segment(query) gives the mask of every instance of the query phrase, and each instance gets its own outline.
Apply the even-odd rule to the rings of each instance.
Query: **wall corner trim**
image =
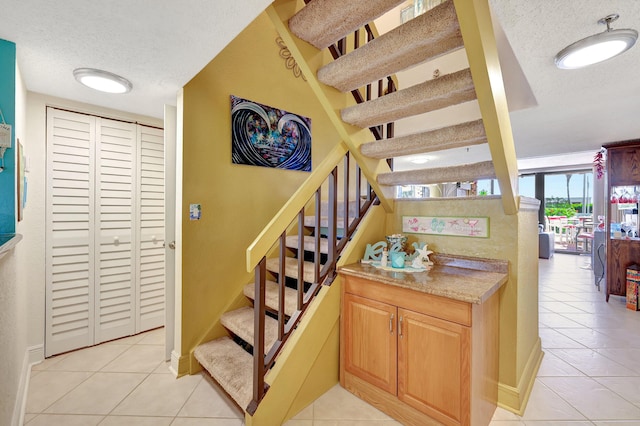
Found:
[[[520,416],[524,414],[535,380],[538,371],[544,355],[544,353],[541,349],[541,340],[539,337],[536,343],[532,349],[517,386],[515,387],[502,383],[498,383],[498,406],[514,413]]]
[[[176,378],[189,374],[189,364],[190,358],[188,355],[182,356],[173,349],[171,353],[170,365],[169,369]]]

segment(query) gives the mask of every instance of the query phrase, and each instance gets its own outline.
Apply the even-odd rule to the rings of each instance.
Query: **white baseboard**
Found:
[[[33,365],[42,362],[44,359],[44,347],[43,343],[38,345],[32,346],[27,348],[27,351],[29,355],[29,364]]]
[[[44,358],[44,347],[42,344],[29,347],[26,349],[21,370],[20,381],[16,396],[16,399],[12,419],[12,426],[19,426],[23,425],[24,421],[27,399],[31,369],[32,365],[42,362]]]

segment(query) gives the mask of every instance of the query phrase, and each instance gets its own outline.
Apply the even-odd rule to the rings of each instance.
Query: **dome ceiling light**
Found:
[[[78,68],[73,71],[73,74],[76,80],[82,84],[92,89],[108,93],[112,93],[119,94],[126,93],[132,90],[132,83],[125,78],[109,72],[97,69],[89,68]]]
[[[568,46],[560,51],[555,57],[555,63],[558,68],[563,69],[576,69],[585,67],[614,57],[630,49],[635,43],[638,37],[638,32],[633,29],[612,29],[610,25],[619,18],[619,14],[611,14],[599,20],[598,24],[606,24],[607,28],[604,32],[593,35],[580,40]]]

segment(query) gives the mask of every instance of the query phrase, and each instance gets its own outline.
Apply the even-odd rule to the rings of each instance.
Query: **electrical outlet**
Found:
[[[0,123],[0,148],[11,148],[11,125]]]

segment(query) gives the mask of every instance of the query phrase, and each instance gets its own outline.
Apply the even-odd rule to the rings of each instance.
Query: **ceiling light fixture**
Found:
[[[635,43],[638,37],[638,31],[631,29],[623,29],[613,30],[610,25],[619,18],[619,14],[611,14],[599,20],[598,24],[606,24],[607,28],[604,32],[593,35],[580,40],[568,46],[560,51],[555,57],[556,66],[561,69],[577,69],[613,58],[631,48]]]
[[[110,93],[114,93],[119,94],[126,93],[132,90],[132,86],[131,82],[124,78],[115,74],[102,70],[90,68],[78,68],[73,71],[73,75],[77,81],[86,86],[95,90]]]
[[[422,164],[427,163],[430,159],[431,161],[431,157],[426,155],[416,155],[418,156],[413,156],[408,158],[408,161],[415,164]]]

